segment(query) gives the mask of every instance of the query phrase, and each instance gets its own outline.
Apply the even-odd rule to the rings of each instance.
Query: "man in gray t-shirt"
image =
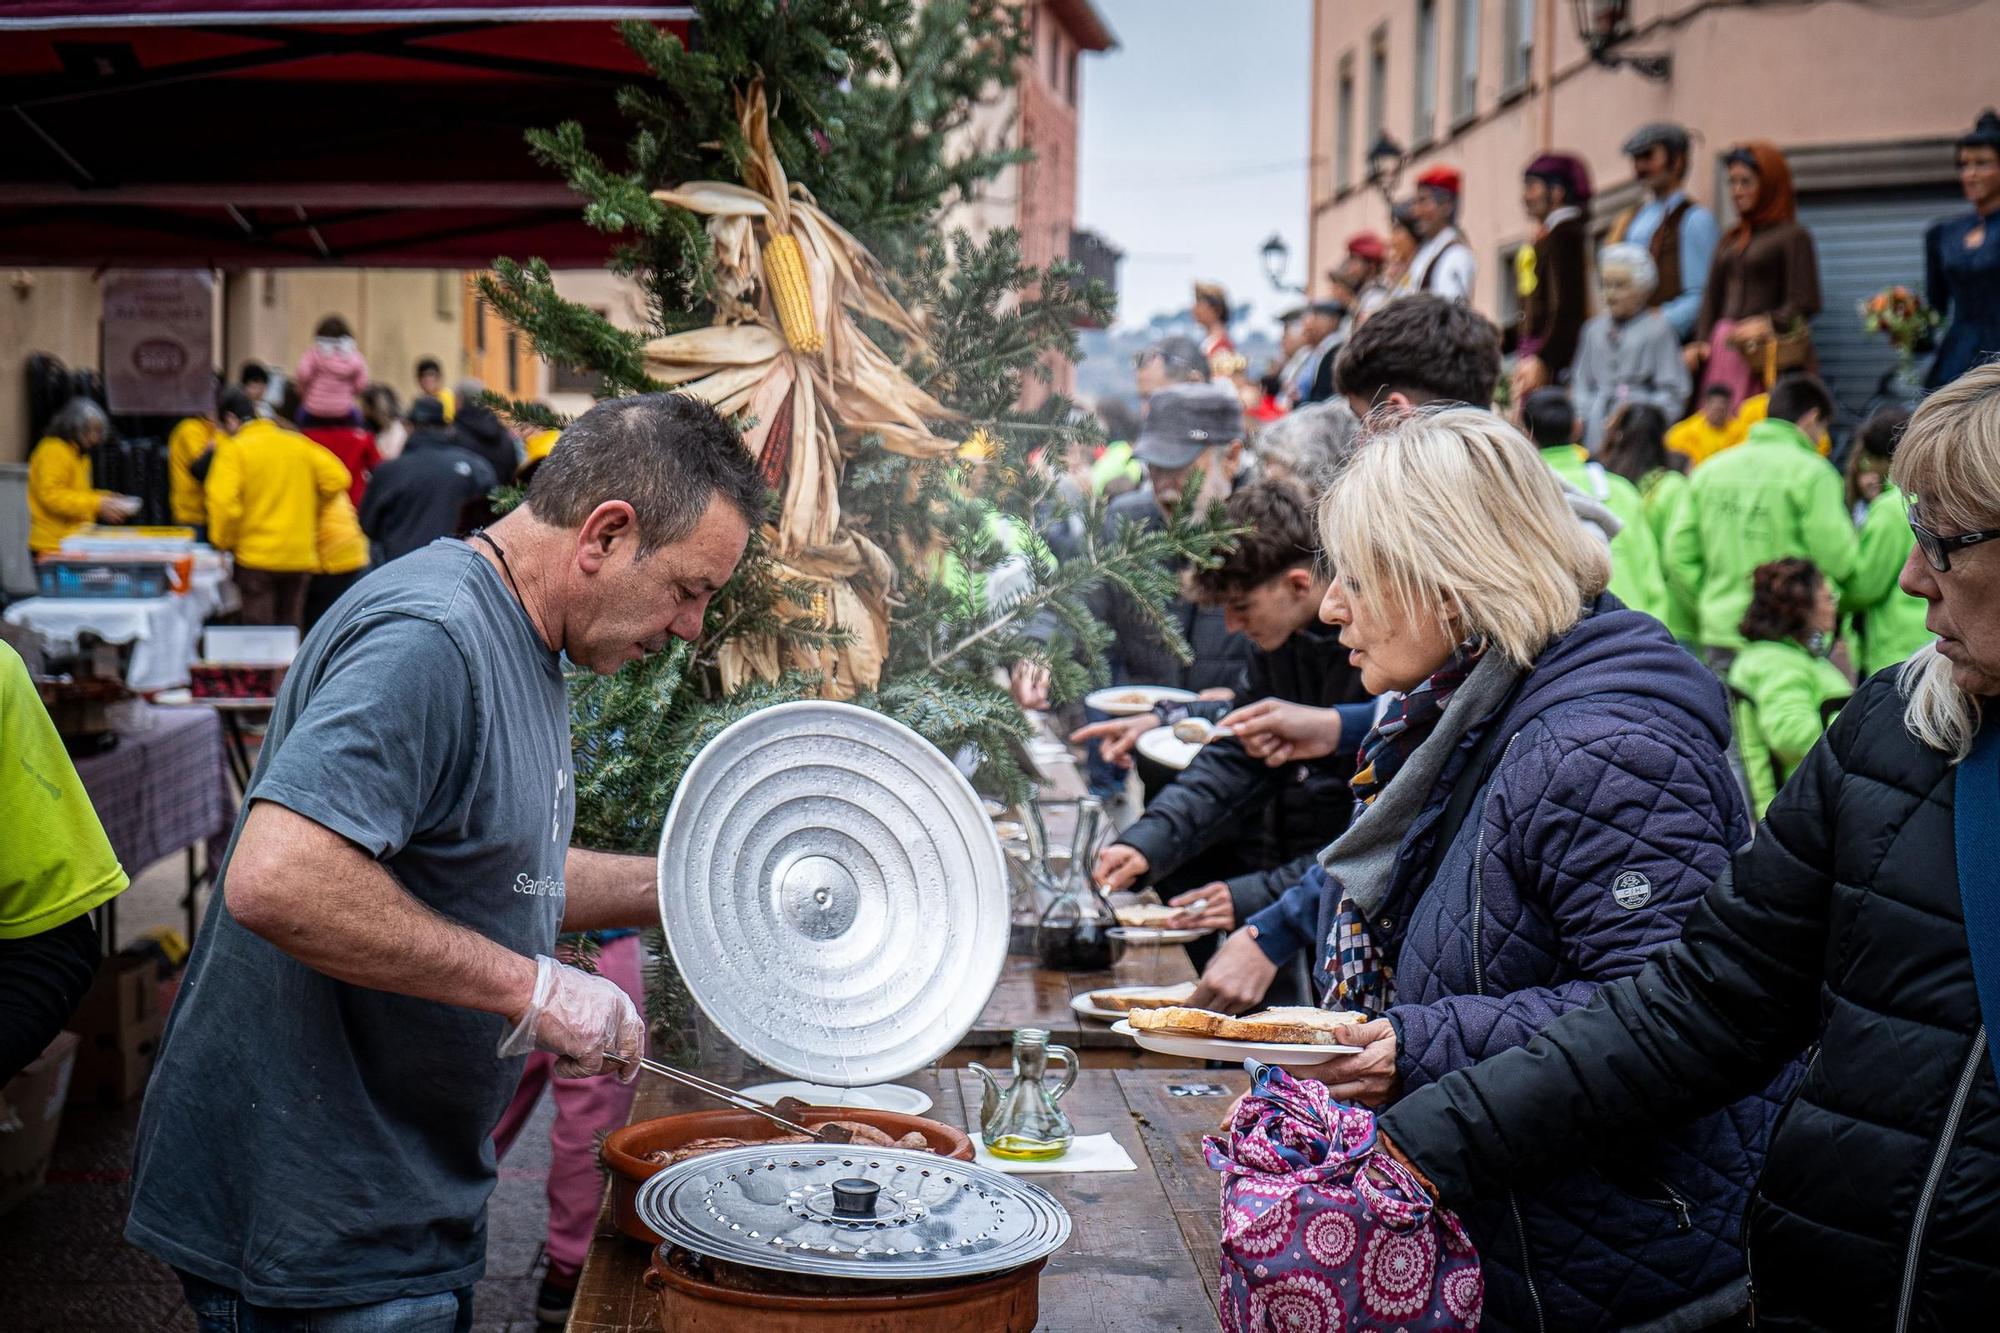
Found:
[[[523,506],[469,543],[441,541],[378,569],[341,598],[305,642],[288,675],[160,1051],[139,1124],[127,1238],[177,1269],[202,1329],[325,1327],[340,1312],[379,1328],[464,1328],[485,1254],[484,1206],[496,1176],[490,1134],[533,1048],[557,1054],[557,1073],[584,1077],[643,1052],[643,1025],[618,986],[552,959],[557,933],[657,922],[653,859],[571,849],[574,796],[562,659],[604,674],[700,630],[708,599],[731,575],[766,497],[738,437],[709,407],[664,393],[604,402],[574,423],[538,471]]]

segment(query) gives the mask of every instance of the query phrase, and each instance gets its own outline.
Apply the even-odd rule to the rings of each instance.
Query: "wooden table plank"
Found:
[[[1151,1070],[1120,1070],[1113,1073],[1132,1112],[1141,1138],[1145,1141],[1189,1253],[1194,1256],[1212,1305],[1219,1299],[1219,1178],[1204,1162],[1202,1137],[1218,1132],[1224,1115],[1236,1097],[1248,1089],[1248,1076],[1238,1070],[1207,1070],[1173,1073]],[[1220,1095],[1179,1095],[1213,1087],[1226,1089]]]
[[[991,997],[971,1029],[960,1040],[952,1056],[965,1053],[986,1063],[985,1052],[1010,1046],[1015,1029],[1035,1026],[1049,1031],[1053,1042],[1091,1053],[1096,1067],[1140,1067],[1143,1054],[1132,1041],[1112,1031],[1109,1023],[1080,1016],[1070,1007],[1073,997],[1115,985],[1175,985],[1197,979],[1183,947],[1163,946],[1129,953],[1110,970],[1071,973],[1042,968],[1034,957],[1011,954]],[[1166,1057],[1172,1067],[1185,1067],[1190,1063]],[[963,1064],[963,1059],[947,1058],[947,1064]]]
[[[1097,1333],[1101,1330],[1214,1330],[1215,1309],[1195,1258],[1191,1257],[1148,1148],[1113,1070],[1086,1069],[1062,1103],[1079,1134],[1111,1133],[1137,1163],[1137,1171],[1123,1173],[1037,1174],[1020,1177],[1050,1191],[1070,1213],[1073,1229],[1069,1241],[1051,1259],[1041,1278],[1041,1319],[1037,1329],[1052,1333]],[[959,1072],[959,1090],[967,1108],[977,1109],[982,1088],[976,1074]]]

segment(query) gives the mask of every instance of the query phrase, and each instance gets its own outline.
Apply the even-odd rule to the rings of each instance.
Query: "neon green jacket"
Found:
[[[1664,554],[1668,532],[1684,506],[1688,503],[1689,481],[1685,474],[1671,468],[1658,468],[1646,475],[1639,484],[1647,524],[1659,546],[1664,580]],[[1669,583],[1666,588],[1667,604],[1666,624],[1676,639],[1684,643],[1695,641],[1696,619],[1693,600]]]
[[[1112,483],[1123,478],[1136,485],[1143,481],[1143,469],[1133,456],[1133,448],[1129,442],[1120,440],[1110,443],[1099,457],[1093,462],[1090,475],[1092,491],[1100,494]]]
[[[1664,557],[1668,582],[1695,602],[1698,644],[1734,651],[1744,644],[1737,627],[1749,603],[1755,568],[1786,556],[1810,559],[1837,592],[1843,592],[1854,571],[1859,543],[1845,504],[1843,483],[1837,471],[1818,455],[1816,445],[1791,423],[1768,419],[1756,423],[1743,443],[1708,460],[1690,479],[1688,500],[1670,526]]]
[[[1838,667],[1792,640],[1749,642],[1736,656],[1727,674],[1728,685],[1736,698],[1736,731],[1757,818],[1761,818],[1779,786],[1779,771],[1787,780],[1825,730],[1821,709],[1828,699],[1846,699],[1853,688]]]
[[[1577,445],[1543,447],[1542,456],[1562,481],[1604,505],[1619,521],[1622,529],[1610,542],[1612,569],[1609,591],[1628,607],[1665,620],[1669,607],[1656,538],[1647,520],[1644,503],[1636,487],[1626,480],[1589,461],[1586,451]]]
[[[1842,598],[1842,610],[1853,617],[1852,638],[1857,668],[1862,678],[1901,662],[1935,637],[1925,627],[1927,603],[1900,590],[1897,579],[1914,545],[1914,536],[1908,524],[1908,500],[1894,485],[1887,485],[1870,506],[1859,535],[1857,563]]]

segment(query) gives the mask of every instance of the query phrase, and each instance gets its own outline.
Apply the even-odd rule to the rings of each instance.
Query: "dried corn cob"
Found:
[[[772,302],[789,345],[798,353],[815,354],[823,350],[824,340],[816,325],[802,251],[796,238],[788,232],[773,232],[763,249],[764,270]]]

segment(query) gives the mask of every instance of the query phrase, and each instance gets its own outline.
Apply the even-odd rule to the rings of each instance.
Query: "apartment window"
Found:
[[[1335,186],[1343,191],[1354,183],[1353,169],[1355,96],[1354,56],[1350,53],[1341,57],[1338,73],[1334,147]]]
[[[1068,105],[1075,106],[1077,102],[1079,69],[1079,52],[1073,48],[1068,53],[1065,68],[1064,92]]]
[[[1379,140],[1385,127],[1386,113],[1386,93],[1388,73],[1387,28],[1378,28],[1371,38],[1366,132],[1366,140],[1371,146]]]
[[[1535,0],[1505,0],[1505,56],[1503,70],[1503,92],[1513,93],[1526,87],[1532,78],[1535,49]]]
[[[1414,113],[1412,139],[1417,145],[1427,142],[1433,137],[1437,96],[1438,43],[1436,0],[1418,0],[1416,15],[1415,63],[1414,72]]]
[[[508,392],[513,395],[518,395],[520,391],[520,363],[521,359],[518,335],[511,328],[506,334],[505,348],[507,371]]]
[[[1476,115],[1480,48],[1480,16],[1481,0],[1457,0],[1454,39],[1454,68],[1452,90],[1452,115],[1454,124]]]

